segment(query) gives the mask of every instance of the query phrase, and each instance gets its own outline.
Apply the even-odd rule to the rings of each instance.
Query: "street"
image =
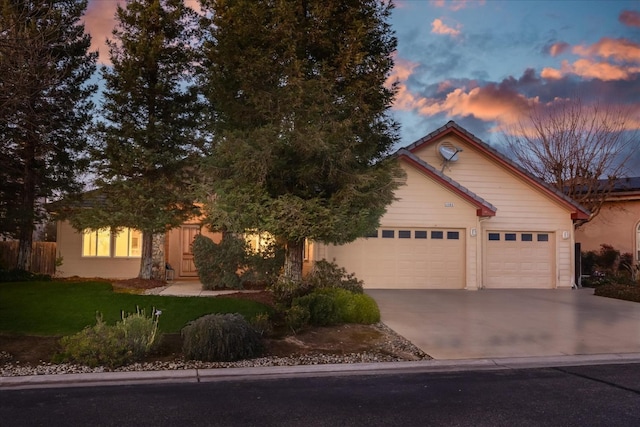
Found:
[[[640,364],[635,364],[532,369],[376,375],[374,371],[363,375],[275,379],[255,381],[223,381],[193,384],[168,384],[15,390],[0,390],[0,418],[2,426],[72,426],[76,425],[109,426],[143,425],[164,426],[176,425],[241,426],[422,426],[426,425],[523,426],[640,426]]]

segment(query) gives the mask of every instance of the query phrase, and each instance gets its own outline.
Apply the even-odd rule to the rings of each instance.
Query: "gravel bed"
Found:
[[[18,363],[14,363],[10,354],[0,350],[0,376],[8,377],[19,376],[86,373],[151,371],[200,369],[254,367],[284,366],[363,363],[412,361],[418,360],[431,359],[429,356],[403,337],[399,335],[382,323],[378,323],[374,326],[385,333],[388,339],[383,342],[372,352],[353,353],[340,355],[316,353],[283,357],[263,357],[232,362],[209,362],[178,360],[170,361],[137,363],[113,369],[105,367],[91,367],[67,363],[57,364],[43,362],[36,366],[23,366]]]

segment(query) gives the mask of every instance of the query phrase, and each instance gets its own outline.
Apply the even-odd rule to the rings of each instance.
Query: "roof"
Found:
[[[628,177],[626,178],[620,178],[615,180],[612,192],[627,192],[640,191],[640,177]],[[606,180],[600,180],[603,184],[609,182]]]
[[[530,184],[569,209],[572,213],[571,218],[575,220],[584,219],[589,219],[590,213],[588,210],[552,186],[530,174],[525,170],[492,147],[453,121],[449,121],[448,123],[400,150],[397,153],[404,150],[413,153],[423,146],[429,144],[438,139],[448,134],[454,134],[477,148],[495,161],[522,178]]]
[[[465,187],[445,175],[406,149],[402,149],[395,153],[399,158],[404,159],[415,166],[422,171],[469,202],[477,208],[477,216],[495,216],[497,208]]]

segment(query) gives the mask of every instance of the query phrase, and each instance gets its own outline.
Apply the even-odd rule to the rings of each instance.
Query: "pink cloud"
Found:
[[[634,27],[640,27],[640,11],[624,10],[619,16],[619,21],[627,26]]]
[[[610,58],[619,61],[624,61],[640,63],[640,44],[628,39],[614,39],[605,37],[593,45],[587,46],[581,45],[573,48],[573,52],[582,56],[598,56],[604,58]]]
[[[87,32],[92,36],[91,51],[99,51],[99,62],[105,64],[109,64],[109,53],[105,42],[107,38],[112,38],[112,31],[115,25],[115,15],[119,1],[98,1],[94,0],[89,2],[87,10],[84,16],[85,27]]]
[[[559,42],[550,46],[549,50],[549,54],[553,57],[555,57],[567,51],[570,46],[567,43],[563,42]]]
[[[432,28],[431,33],[445,35],[449,35],[453,37],[460,35],[460,31],[459,28],[461,27],[458,23],[457,28],[454,28],[446,25],[441,19],[436,19],[431,24]]]
[[[485,0],[431,0],[430,2],[433,6],[443,8],[448,8],[449,10],[456,11],[466,8],[469,6],[481,6],[485,4]]]

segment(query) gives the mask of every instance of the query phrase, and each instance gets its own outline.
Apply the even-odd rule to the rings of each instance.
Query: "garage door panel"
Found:
[[[450,229],[382,228],[387,232],[378,231],[378,237],[360,239],[353,243],[334,248],[330,256],[336,259],[336,262],[365,282],[365,287],[376,288],[435,288],[458,289],[465,287],[465,266],[464,257],[465,253],[464,234],[463,230]],[[433,230],[442,239],[431,239]],[[383,238],[382,235],[393,235],[393,238]],[[457,239],[447,238],[453,236],[459,237]]]
[[[526,232],[492,231],[487,233],[484,240],[485,246],[486,269],[484,273],[484,287],[489,288],[551,288],[555,286],[554,276],[555,268],[555,247],[551,242],[555,241],[553,233],[543,232]]]

